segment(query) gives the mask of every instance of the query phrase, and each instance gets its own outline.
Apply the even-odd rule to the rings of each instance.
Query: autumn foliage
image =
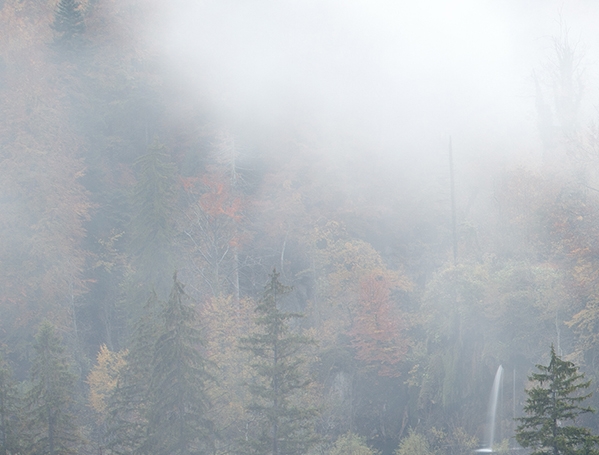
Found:
[[[402,328],[402,320],[394,310],[390,300],[390,287],[386,278],[381,275],[371,274],[360,281],[359,303],[351,330],[352,344],[356,353],[356,358],[376,370],[380,376],[396,377],[400,375],[399,365],[405,358],[408,348],[407,338],[401,332]]]
[[[234,441],[261,435],[256,424],[268,410],[250,391],[264,380],[263,396],[271,392],[259,337],[244,351],[239,342],[265,328],[253,312],[274,267],[293,292],[269,309],[283,313],[286,348],[307,337],[316,341],[287,371],[315,376],[287,404],[290,417],[298,404],[310,404],[310,415],[320,412],[317,430],[327,443],[317,453],[353,446],[388,454],[417,427],[435,434],[475,435],[488,397],[489,375],[501,364],[520,373],[534,365],[554,340],[598,378],[599,370],[599,136],[597,127],[575,163],[565,155],[556,169],[521,164],[486,173],[470,189],[466,170],[456,158],[456,231],[452,229],[446,162],[435,177],[414,174],[414,183],[388,185],[385,174],[399,183],[403,178],[372,145],[349,137],[338,144],[325,140],[307,124],[287,125],[286,113],[270,131],[252,131],[252,111],[237,123],[216,112],[203,94],[191,96],[158,54],[172,44],[151,45],[165,38],[154,16],[157,5],[174,3],[146,0],[58,1],[0,0],[0,354],[12,365],[24,391],[31,383],[32,341],[41,320],[50,320],[77,377],[66,382],[78,391],[72,411],[91,441],[83,453],[140,454],[150,423],[160,444],[175,434],[174,409],[186,410],[197,422],[190,447],[200,447],[195,430],[213,425],[221,439],[212,441],[215,453],[230,453]],[[57,5],[72,5],[75,50],[60,57]],[[190,385],[173,394],[172,366],[184,347],[189,368],[176,379]],[[158,303],[166,303],[174,270],[178,276],[170,308],[181,312],[175,322],[158,316]],[[171,403],[187,392],[206,401],[198,410]],[[505,387],[524,390],[524,374]],[[452,261],[452,233],[459,240],[457,261]],[[236,102],[224,79],[222,97]],[[162,453],[175,453],[166,442]],[[275,374],[281,365],[278,346]]]

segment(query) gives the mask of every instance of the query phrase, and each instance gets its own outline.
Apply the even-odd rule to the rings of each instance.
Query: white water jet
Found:
[[[497,370],[493,384],[489,401],[487,420],[487,426],[485,434],[485,439],[483,447],[475,452],[482,453],[493,453],[493,449],[495,433],[497,410],[503,372],[503,367],[500,365]]]

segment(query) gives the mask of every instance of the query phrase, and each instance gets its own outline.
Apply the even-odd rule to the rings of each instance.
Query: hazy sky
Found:
[[[533,68],[540,73],[551,54],[552,37],[560,34],[560,18],[569,29],[569,36],[585,52],[589,85],[595,70],[593,60],[599,42],[597,28],[599,7],[589,1],[562,2],[535,0],[468,0],[450,1],[428,0],[173,0],[159,16],[158,42],[176,81],[227,122],[258,128],[274,128],[288,120],[303,122],[332,137],[350,137],[370,145],[372,152],[402,157],[444,153],[448,136],[452,135],[457,152],[469,156],[536,154],[538,150],[532,79]],[[591,107],[593,93],[586,98]]]

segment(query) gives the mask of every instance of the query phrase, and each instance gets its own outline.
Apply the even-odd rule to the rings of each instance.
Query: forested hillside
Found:
[[[500,164],[460,159],[460,137],[454,137],[451,168],[448,134],[429,168],[390,167],[367,142],[349,136],[335,142],[296,112],[278,112],[276,127],[258,128],[260,114],[248,112],[233,122],[215,108],[207,95],[191,95],[166,65],[149,31],[157,20],[154,2],[133,0],[44,1],[3,0],[0,11],[0,454],[311,454],[372,453],[393,454],[407,437],[415,444],[421,438],[436,455],[461,454],[480,447],[491,386],[499,364],[505,369],[498,440],[514,438],[514,417],[521,417],[527,374],[546,357],[552,342],[558,354],[580,366],[595,387],[599,384],[599,129],[580,113],[582,92],[576,49],[565,37],[556,37],[551,72],[531,86],[530,103],[538,119],[536,155],[525,142],[511,156],[535,157]],[[597,434],[599,419],[589,414],[587,424]]]

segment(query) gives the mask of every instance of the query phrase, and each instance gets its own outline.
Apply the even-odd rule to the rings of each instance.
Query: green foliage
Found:
[[[379,452],[377,452],[367,446],[364,439],[353,433],[349,432],[337,439],[334,446],[328,453],[328,455],[375,455]],[[421,454],[413,454],[417,455]]]
[[[32,454],[65,455],[78,453],[77,447],[82,441],[73,408],[76,377],[71,370],[70,362],[67,356],[62,342],[53,325],[45,321],[41,326],[36,337],[34,345],[35,354],[33,360],[31,370],[31,386],[27,393],[25,421],[27,429],[26,440],[26,453]]]
[[[482,357],[488,320],[485,316],[485,294],[490,285],[487,264],[466,263],[455,266],[451,265],[440,271],[428,285],[424,295],[421,310],[427,341],[427,362],[424,366],[418,406],[425,412],[441,421],[448,418],[475,420],[477,411],[483,406],[483,384],[484,361]],[[443,423],[432,421],[433,424],[443,427]],[[464,376],[464,371],[472,372]]]
[[[18,431],[20,426],[19,397],[16,383],[12,375],[12,371],[0,355],[0,455],[7,455],[19,452],[19,435]]]
[[[238,129],[237,146],[231,137],[215,148],[211,130],[221,128],[214,109],[173,86],[158,57],[139,34],[163,2],[76,0],[30,1],[0,0],[0,89],[2,182],[0,205],[0,342],[23,378],[31,357],[27,339],[44,316],[63,328],[73,325],[80,348],[92,358],[102,343],[117,351],[126,346],[133,321],[140,321],[117,382],[107,402],[107,415],[97,422],[108,427],[106,450],[120,454],[176,450],[171,422],[175,384],[202,397],[203,382],[192,384],[185,373],[181,382],[168,382],[175,373],[173,352],[196,344],[177,344],[165,320],[142,306],[153,289],[153,303],[168,299],[171,273],[185,247],[187,289],[214,301],[202,303],[208,343],[199,350],[218,365],[218,386],[209,389],[219,411],[212,414],[225,440],[234,441],[248,429],[248,450],[262,451],[273,427],[281,434],[287,421],[302,422],[294,437],[309,439],[315,387],[327,394],[320,428],[329,438],[352,429],[368,436],[368,444],[389,453],[410,426],[427,431],[430,448],[438,454],[469,445],[488,399],[489,365],[500,363],[519,374],[556,336],[597,374],[599,337],[598,201],[596,163],[581,154],[598,155],[599,129],[593,127],[590,138],[562,145],[579,161],[575,179],[551,176],[547,170],[476,171],[487,182],[462,182],[464,207],[459,239],[460,264],[444,268],[449,253],[445,193],[422,174],[395,179],[390,187],[371,152],[358,141],[329,141],[302,128],[281,127],[275,134]],[[284,335],[260,313],[259,332],[246,321],[244,296],[254,296],[264,274],[264,263],[276,257],[284,277],[297,285],[293,308],[306,309],[302,326],[314,331],[332,359],[321,353],[318,385],[308,384],[301,337],[295,338],[292,318],[283,320]],[[298,347],[287,364],[277,354],[275,364],[269,363],[274,332]],[[66,59],[90,43],[85,65],[58,65],[48,54],[51,40],[55,51]],[[11,416],[13,388],[0,369],[0,412]],[[345,177],[329,154],[339,147],[350,152],[353,172]],[[188,203],[178,197],[175,161],[182,166],[191,189]],[[203,403],[186,422],[207,432]],[[247,344],[245,352],[237,349],[238,339],[251,333],[263,335]],[[148,135],[157,134],[166,144],[148,147]],[[505,410],[519,400],[507,392],[503,404]],[[204,376],[195,353],[186,358]],[[560,320],[569,320],[575,332],[568,332]],[[352,184],[339,186],[334,175]],[[254,405],[246,407],[251,389]],[[216,158],[208,150],[219,148]]]
[[[170,276],[174,268],[173,261],[173,247],[175,210],[175,167],[161,145],[154,144],[147,153],[138,159],[136,163],[139,170],[138,179],[133,189],[132,202],[132,216],[130,226],[130,251],[132,258],[133,271],[130,277],[130,295],[128,299],[133,304],[144,302],[149,291],[155,290],[161,299],[167,296],[170,285],[166,277]]]
[[[156,294],[152,293],[144,308],[144,313],[136,325],[130,346],[125,358],[126,365],[120,370],[117,385],[113,390],[108,400],[107,407],[108,416],[105,439],[105,444],[109,452],[117,455],[138,454],[144,442],[148,424],[147,415],[148,402],[147,397],[152,370],[153,350],[157,328],[155,311],[156,313],[157,299]]]
[[[262,298],[256,309],[257,316],[256,321],[257,331],[246,337],[241,339],[242,348],[250,352],[255,379],[247,385],[253,400],[248,409],[256,419],[257,427],[248,440],[242,443],[242,450],[247,453],[256,454],[290,455],[303,454],[317,441],[314,431],[316,409],[306,404],[310,380],[305,370],[306,359],[304,355],[307,347],[313,343],[309,337],[296,334],[290,330],[289,321],[302,315],[282,311],[279,307],[281,300],[292,290],[278,281],[279,274],[274,270]]]
[[[434,427],[430,428],[427,434],[427,440],[432,453],[439,455],[460,455],[473,452],[477,444],[477,439],[467,433],[463,427],[459,426],[451,426],[446,429],[442,429]]]
[[[495,443],[493,449],[494,452],[501,455],[510,455],[511,452],[510,447],[510,443],[509,439],[503,439],[500,444]]]
[[[57,6],[54,17],[54,21],[51,26],[56,33],[54,42],[64,50],[75,50],[81,44],[82,40],[81,36],[85,31],[86,27],[84,22],[80,4],[75,0],[60,0]]]
[[[162,308],[152,364],[152,374],[148,392],[149,406],[148,436],[145,448],[146,453],[154,455],[188,455],[208,453],[212,443],[212,424],[207,417],[209,405],[205,388],[209,377],[206,371],[206,363],[199,350],[202,342],[197,324],[197,310],[191,305],[182,285],[175,274],[173,278],[174,283],[168,300]]]
[[[225,298],[209,298],[202,306],[200,316],[202,323],[202,335],[205,343],[202,352],[208,361],[208,370],[214,379],[207,389],[211,405],[210,416],[218,426],[218,448],[226,453],[227,449],[245,434],[247,421],[245,407],[249,401],[250,395],[244,384],[254,375],[249,364],[249,353],[239,349],[239,339],[254,330],[253,321],[255,302],[249,299],[242,299],[238,302],[234,301],[233,296]]]
[[[532,263],[528,261],[508,261],[492,275],[493,284],[490,290],[496,297],[492,304],[487,305],[486,312],[494,327],[500,332],[496,338],[511,340],[509,351],[516,350],[530,362],[546,351],[546,347],[556,337],[556,330],[567,331],[566,327],[556,325],[556,317],[567,319],[572,306],[565,292],[563,275],[552,263]],[[502,348],[504,358],[508,358],[509,353],[498,343],[492,348],[498,352]],[[525,363],[519,368],[527,368]]]
[[[196,311],[175,274],[169,299],[160,307],[160,313],[156,315],[157,298],[155,294],[149,299],[143,316],[137,325],[131,345],[125,358],[126,365],[119,370],[119,378],[108,402],[106,446],[110,453],[117,454],[188,455],[208,453],[212,444],[213,433],[212,424],[207,417],[209,405],[206,390],[206,383],[210,378],[206,370],[206,364],[199,350],[203,344],[200,336]]]
[[[524,410],[527,416],[517,419],[520,423],[516,431],[516,439],[522,447],[534,449],[533,455],[542,455],[547,454],[560,455],[595,454],[599,453],[594,447],[599,443],[599,438],[592,435],[587,428],[565,424],[569,421],[575,422],[578,416],[595,411],[588,407],[582,407],[578,405],[591,396],[590,392],[585,395],[585,391],[589,386],[591,381],[583,381],[585,375],[578,372],[578,368],[571,362],[562,360],[556,353],[552,344],[550,354],[549,366],[537,365],[539,372],[531,375],[529,379],[537,384],[526,391],[528,396]]]
[[[431,450],[428,442],[425,436],[412,430],[411,430],[408,436],[401,440],[400,444],[398,448],[395,452],[395,455],[433,455],[433,451]]]

